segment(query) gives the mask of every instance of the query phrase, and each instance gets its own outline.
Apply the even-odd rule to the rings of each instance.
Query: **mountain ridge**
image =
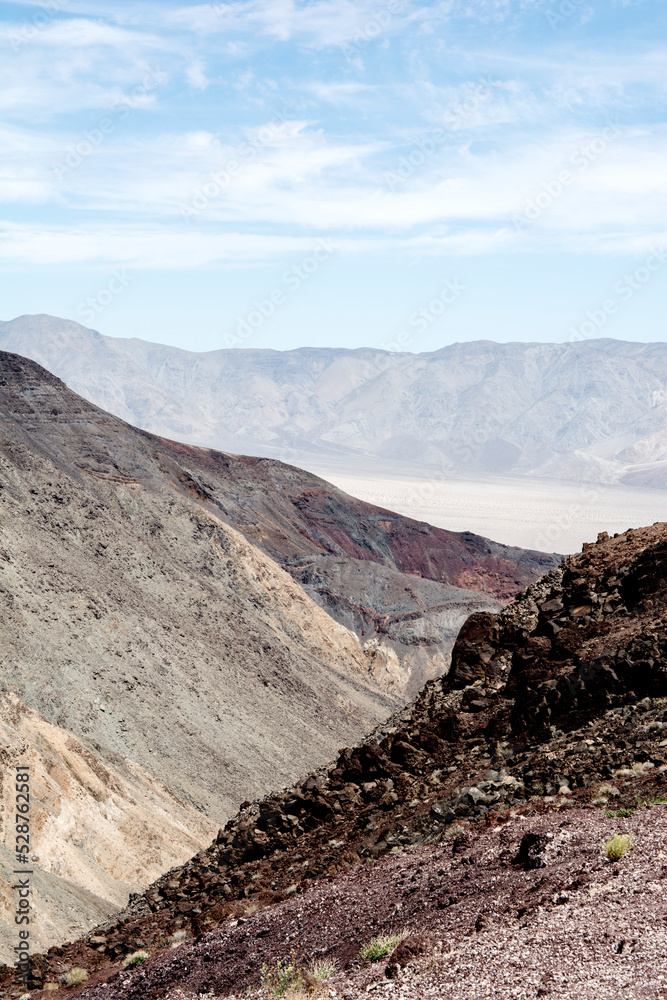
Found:
[[[197,353],[141,340],[106,337],[70,321],[42,315],[0,323],[0,346],[30,356],[59,375],[77,392],[120,416],[159,435],[220,450],[276,457],[298,465],[344,459],[350,467],[362,468],[370,461],[388,468],[400,465],[455,474],[510,474],[525,477],[663,487],[667,484],[667,345],[604,339],[556,344],[480,341],[459,343],[421,354],[366,348],[299,348],[284,352],[246,347]]]

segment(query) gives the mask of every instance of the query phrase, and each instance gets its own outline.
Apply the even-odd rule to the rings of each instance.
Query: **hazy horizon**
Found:
[[[252,343],[238,346],[197,349],[136,335],[130,336],[119,333],[107,333],[71,317],[62,317],[44,313],[26,313],[6,319],[0,319],[0,324],[8,324],[22,319],[43,316],[54,319],[75,323],[87,330],[115,340],[133,340],[195,354],[213,353],[219,350],[260,350],[281,353],[312,350],[317,351],[376,351],[395,354],[429,355],[454,347],[466,344],[486,343],[508,346],[540,346],[610,342],[642,346],[667,344],[667,334],[664,340],[643,340],[606,336],[575,339],[571,337],[556,341],[520,339],[512,340],[505,340],[488,337],[471,338],[442,344],[426,351],[412,350],[396,346],[391,343],[383,345],[361,344],[353,346],[330,344],[305,343],[290,347],[259,346]]]

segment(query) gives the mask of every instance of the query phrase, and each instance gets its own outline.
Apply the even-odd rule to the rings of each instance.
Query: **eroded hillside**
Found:
[[[423,980],[407,996],[480,997],[479,968],[467,943],[470,935],[485,934],[476,944],[495,970],[502,997],[514,996],[517,953],[531,977],[523,996],[605,997],[622,980],[633,998],[649,997],[667,971],[654,938],[667,917],[661,886],[667,859],[658,829],[667,795],[667,524],[658,524],[590,545],[530,587],[498,615],[472,615],[458,638],[449,676],[429,683],[414,703],[324,767],[283,792],[246,804],[207,850],[156,883],[125,912],[102,925],[93,937],[40,959],[41,984],[73,964],[86,966],[92,976],[87,996],[117,999],[190,997],[204,989],[225,998],[259,986],[261,965],[289,959],[290,949],[340,960],[340,976],[332,979],[333,996],[355,997],[387,980],[384,964],[364,972],[357,945],[379,932],[404,928],[430,937]],[[616,886],[607,883],[621,872],[608,862],[600,842],[618,831],[636,838],[627,877]],[[609,915],[624,892],[633,891],[632,922],[590,929],[592,920]],[[138,974],[118,972],[122,957],[142,945],[153,958]],[[567,955],[567,961],[594,963],[577,978],[554,967],[548,955]],[[175,955],[164,949],[180,937],[203,935]],[[626,948],[639,957],[617,974],[613,962]],[[571,940],[559,950],[563,914],[571,916]],[[459,977],[451,978],[446,951],[454,953]],[[313,906],[328,914],[323,924],[313,923]],[[440,967],[442,988],[428,974]]]
[[[288,783],[385,718],[424,680],[444,672],[458,624],[475,608],[492,608],[554,558],[495,545],[479,537],[442,532],[357,501],[293,467],[192,448],[147,435],[94,407],[31,361],[4,353],[0,358],[0,632],[3,688],[87,747],[104,768],[135,768],[218,823],[229,817],[243,800]],[[176,833],[150,839],[155,852],[138,862],[142,875],[106,871],[110,850],[122,851],[123,827],[111,794],[100,796],[122,827],[114,834],[112,820],[87,833],[99,871],[71,859],[58,837],[44,840],[41,867],[88,893],[68,926],[74,934],[98,919],[109,902],[122,906],[129,885],[141,886],[191,851]],[[60,789],[59,823],[75,805],[75,785]]]
[[[32,947],[38,951],[77,937],[127,903],[128,893],[139,892],[168,868],[183,862],[211,840],[216,825],[202,813],[178,800],[161,782],[135,762],[120,756],[107,765],[69,732],[48,722],[12,694],[0,696],[0,800],[0,961],[14,963],[16,897],[11,887],[15,880],[15,766],[28,767],[32,800],[29,814],[32,878],[32,906],[39,918],[33,922]]]

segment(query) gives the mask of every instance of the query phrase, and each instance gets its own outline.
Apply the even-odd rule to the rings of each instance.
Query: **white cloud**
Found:
[[[205,73],[205,65],[203,60],[196,60],[186,69],[186,75],[190,86],[198,90],[204,91],[209,86],[210,82]]]
[[[419,5],[413,0],[308,0],[298,3],[293,0],[238,0],[238,2],[202,4],[179,8],[168,15],[169,23],[200,34],[243,32],[258,32],[269,38],[285,42],[294,38],[316,46],[337,46],[358,40],[362,43],[369,42],[386,32],[396,30],[406,22],[438,17],[444,4]]]

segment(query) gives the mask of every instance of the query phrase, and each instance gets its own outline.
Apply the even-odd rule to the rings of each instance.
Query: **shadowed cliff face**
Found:
[[[162,997],[187,982],[223,996],[259,983],[260,954],[273,961],[284,954],[287,901],[361,864],[427,844],[453,844],[450,853],[472,855],[480,870],[492,872],[485,884],[474,869],[466,869],[454,896],[444,892],[440,866],[424,886],[426,904],[436,913],[466,900],[451,928],[456,942],[506,919],[536,921],[560,893],[585,887],[604,862],[598,843],[606,828],[601,808],[630,810],[667,793],[667,594],[664,569],[667,556],[667,523],[592,544],[529,588],[499,614],[472,615],[457,638],[450,675],[427,684],[415,702],[293,787],[243,806],[207,850],[153,885],[124,912],[100,926],[92,942],[84,940],[41,959],[41,982],[50,980],[66,963],[86,965],[98,983],[110,979],[109,995],[115,998]],[[175,934],[199,934],[223,920],[269,906],[265,920],[251,920],[211,957],[212,938],[206,934],[172,962],[168,952],[136,978],[117,973],[117,962],[141,940],[155,955]],[[417,919],[409,898],[430,854],[403,854],[400,899],[365,926],[366,937],[397,925],[398,901],[402,919]],[[565,825],[570,831],[562,844],[587,844],[569,873],[557,870],[558,853],[548,843]],[[331,949],[357,971],[346,936],[333,931]],[[506,823],[509,834],[491,854],[483,841],[484,832]],[[515,829],[517,817],[539,830],[522,838]],[[267,941],[259,944],[252,929],[268,922],[277,928],[256,934]],[[509,877],[511,871],[529,873],[540,868],[539,879]],[[304,939],[311,933],[313,916],[302,913]],[[566,817],[557,824],[546,813],[562,809]],[[320,925],[317,947],[329,947]],[[491,914],[488,896],[499,894]],[[354,910],[354,899],[348,895],[345,910]],[[639,823],[646,835],[651,821]],[[228,938],[224,928],[215,941]]]

